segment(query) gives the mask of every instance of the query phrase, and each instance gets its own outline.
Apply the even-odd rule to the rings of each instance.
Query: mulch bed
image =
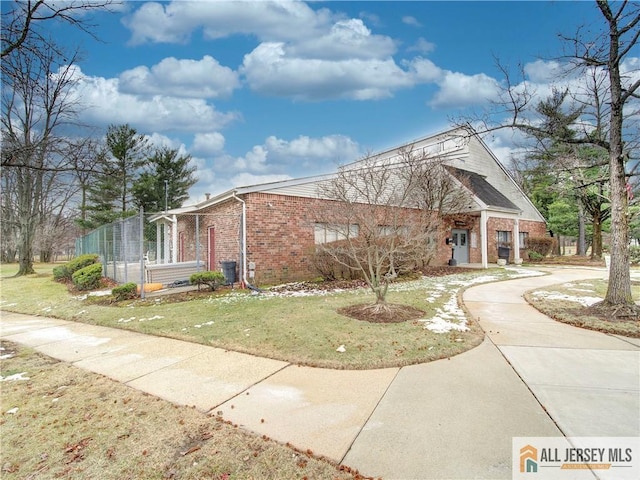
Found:
[[[410,306],[397,304],[387,304],[383,305],[375,304],[359,304],[338,309],[338,313],[361,321],[365,321],[373,323],[399,323],[412,320],[416,320],[424,317],[425,312]]]

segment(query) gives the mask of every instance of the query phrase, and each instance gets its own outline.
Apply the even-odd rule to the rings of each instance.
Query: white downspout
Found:
[[[520,238],[519,223],[519,219],[516,218],[514,221],[513,235],[514,235],[513,241],[514,255],[514,262],[520,259]]]
[[[488,249],[487,226],[487,214],[486,210],[482,209],[480,213],[480,227],[481,249],[481,259],[483,268],[488,268]]]
[[[242,205],[242,268],[242,280],[245,286],[249,286],[250,285],[246,277],[247,266],[246,243],[246,237],[247,239],[246,230],[246,202],[237,196],[235,190],[232,195],[235,200],[239,201]]]

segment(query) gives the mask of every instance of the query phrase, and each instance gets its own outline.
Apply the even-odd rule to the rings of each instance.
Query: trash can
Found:
[[[233,285],[236,281],[236,270],[237,262],[233,261],[222,261],[221,264],[223,273],[225,280],[225,285]]]
[[[507,262],[509,261],[510,253],[510,248],[508,247],[498,247],[498,258],[506,260]]]

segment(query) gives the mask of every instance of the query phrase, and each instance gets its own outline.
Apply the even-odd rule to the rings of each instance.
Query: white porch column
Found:
[[[161,260],[161,230],[162,232],[161,222],[156,222],[156,256],[155,256],[157,265],[158,264],[163,263]]]
[[[171,253],[172,263],[177,263],[178,255],[178,238],[177,219],[176,215],[172,215],[172,244],[173,248]]]
[[[514,221],[513,232],[513,239],[514,257],[514,261],[520,258],[520,248],[519,225],[519,219],[516,218]]]
[[[488,247],[487,226],[488,216],[486,210],[481,210],[480,215],[480,234],[481,256],[481,262],[484,269],[488,268]]]
[[[170,263],[170,255],[169,257],[170,248],[169,225],[165,222],[163,222],[163,245],[164,243],[163,259],[162,264],[166,264]]]

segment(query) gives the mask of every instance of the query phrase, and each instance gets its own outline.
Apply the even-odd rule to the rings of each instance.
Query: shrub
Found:
[[[54,280],[57,281],[64,281],[71,280],[71,276],[72,274],[68,268],[66,264],[64,265],[57,266],[53,268],[53,272]]]
[[[198,286],[199,291],[201,286],[202,285],[208,285],[213,292],[219,286],[225,284],[225,278],[222,272],[218,271],[206,271],[194,273],[190,277],[190,283]]]
[[[115,298],[116,301],[127,300],[131,299],[136,298],[138,294],[137,291],[137,283],[130,282],[116,287],[112,289],[112,294]]]
[[[630,249],[630,263],[633,265],[640,265],[640,246],[631,246]]]
[[[528,254],[529,260],[532,261],[539,261],[543,259],[544,257],[540,254],[534,251],[529,251]]]
[[[527,240],[527,247],[530,259],[532,258],[531,255],[532,252],[536,253],[543,258],[549,255],[553,250],[556,240],[551,237],[529,237]]]
[[[74,273],[90,265],[97,263],[99,258],[98,254],[85,254],[79,256],[60,266],[54,267],[53,272],[54,280],[59,281],[71,281]]]
[[[71,274],[90,265],[98,263],[99,256],[96,254],[85,254],[77,257],[68,262],[66,265],[69,270]]]
[[[82,290],[89,290],[98,288],[100,286],[100,282],[102,278],[102,264],[98,263],[94,263],[79,270],[72,274],[72,280],[77,289]]]

